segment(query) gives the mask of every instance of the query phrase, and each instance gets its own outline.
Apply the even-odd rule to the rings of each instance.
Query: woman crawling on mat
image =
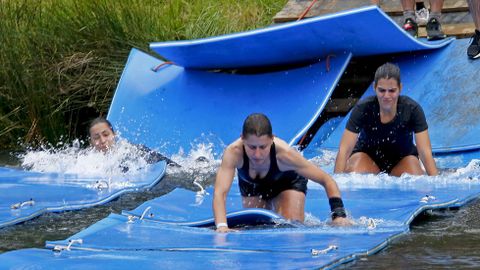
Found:
[[[322,185],[325,189],[329,200],[333,225],[348,225],[352,222],[346,218],[346,214],[339,190],[336,183],[331,176],[307,160],[297,151],[291,147],[284,141],[273,135],[270,121],[265,115],[256,113],[249,116],[244,120],[242,135],[225,149],[220,167],[217,172],[214,192],[213,207],[217,232],[226,232],[231,231],[228,226],[226,216],[226,198],[237,170],[238,181],[241,194],[243,207],[248,208],[259,208],[272,209],[288,219],[303,222],[305,200],[308,178]]]
[[[426,119],[423,111],[420,105],[412,99],[406,96],[401,96],[402,84],[400,78],[400,68],[392,63],[387,63],[377,68],[374,79],[374,88],[376,95],[359,102],[353,109],[340,143],[335,165],[335,173],[355,172],[360,173],[376,173],[384,172],[394,176],[399,176],[405,173],[416,175],[421,175],[425,173],[420,163],[421,160],[428,175],[437,175],[438,171],[433,157]],[[415,145],[413,141],[413,133],[415,137]]]
[[[90,144],[95,150],[100,151],[105,153],[112,149],[116,143],[116,135],[114,131],[111,123],[106,119],[102,117],[98,117],[91,121],[89,126],[89,130]],[[179,166],[178,164],[168,158],[157,152],[152,150],[145,146],[141,145],[133,145],[136,150],[140,152],[142,157],[149,163],[155,163],[164,160],[170,165]]]

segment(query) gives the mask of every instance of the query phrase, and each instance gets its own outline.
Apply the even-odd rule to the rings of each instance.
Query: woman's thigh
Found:
[[[290,190],[285,190],[280,193],[272,200],[274,207],[275,211],[287,219],[292,220],[296,220],[302,222],[304,221],[304,219],[305,193],[297,190],[289,189]]]
[[[357,152],[353,154],[352,154],[348,160],[347,161],[346,172],[367,173],[379,174],[380,170],[378,166],[374,161],[367,153],[361,152]]]
[[[423,175],[424,173],[419,160],[418,157],[417,157],[413,155],[409,155],[401,159],[393,168],[390,174],[391,175],[396,176],[400,176],[404,173],[407,173],[413,175]]]

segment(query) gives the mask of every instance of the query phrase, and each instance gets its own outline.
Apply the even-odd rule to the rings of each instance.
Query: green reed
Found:
[[[85,127],[89,119],[106,114],[118,80],[129,52],[133,46],[148,52],[148,42],[172,40],[193,39],[253,29],[271,24],[273,16],[284,6],[287,0],[144,0],[81,0],[0,0],[0,149],[19,147],[18,142],[30,144],[41,143],[56,143],[62,136],[65,140],[85,135]]]

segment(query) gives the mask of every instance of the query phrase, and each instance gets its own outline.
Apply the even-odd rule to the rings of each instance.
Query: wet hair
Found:
[[[90,122],[88,129],[88,133],[90,137],[90,132],[91,128],[97,124],[104,123],[108,125],[112,132],[114,132],[113,126],[112,126],[111,122],[103,117],[98,117],[94,119]]]
[[[270,121],[266,115],[259,113],[253,113],[248,116],[245,120],[243,125],[242,134],[243,137],[247,137],[249,135],[255,135],[258,137],[265,135],[270,136],[268,137],[273,137],[271,122]]]
[[[396,65],[388,62],[377,68],[377,69],[375,73],[374,82],[374,87],[376,88],[380,79],[395,79],[397,82],[399,86],[401,82],[400,72],[400,68]]]

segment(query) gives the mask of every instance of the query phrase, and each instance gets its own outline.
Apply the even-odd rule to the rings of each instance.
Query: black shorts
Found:
[[[360,149],[354,149],[353,154],[358,152],[362,152],[368,155],[375,163],[379,168],[381,172],[385,172],[390,174],[394,167],[405,157],[411,155],[416,156],[418,159],[418,154],[417,150],[414,146],[410,151],[406,153],[400,154],[387,153],[385,154],[379,151],[371,151]]]
[[[265,181],[265,183],[253,183],[240,179],[238,181],[241,194],[244,197],[254,197],[258,196],[264,200],[268,200],[272,199],[282,192],[286,190],[295,190],[303,192],[305,195],[307,192],[307,184],[308,180],[300,175],[297,175],[296,178],[284,178],[274,181]]]

